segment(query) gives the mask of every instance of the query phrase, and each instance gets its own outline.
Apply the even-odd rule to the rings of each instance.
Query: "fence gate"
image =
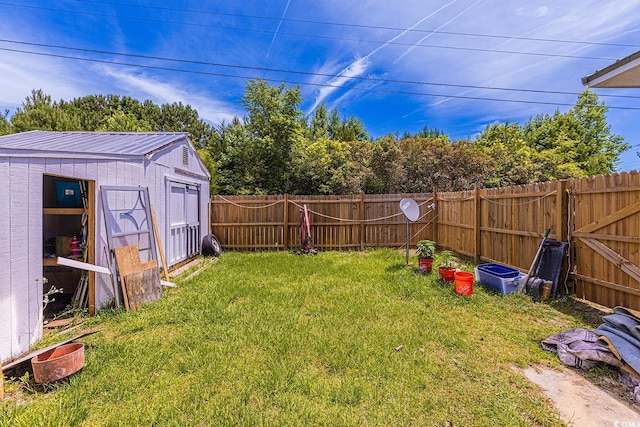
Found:
[[[600,188],[578,188],[571,191],[571,197],[573,229],[571,233],[571,242],[573,246],[572,257],[574,261],[574,276],[576,280],[576,295],[609,307],[620,305],[630,307],[637,307],[640,300],[640,203],[636,188],[613,187],[609,184],[604,191]]]

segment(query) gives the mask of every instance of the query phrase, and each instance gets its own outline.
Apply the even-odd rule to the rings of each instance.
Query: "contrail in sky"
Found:
[[[432,35],[448,25],[449,24],[462,15],[482,1],[483,0],[477,0],[476,2],[469,6],[461,12],[459,13],[448,21],[437,28],[418,41],[417,43],[410,47],[393,62],[393,65],[399,61],[414,49],[425,40],[432,36]]]
[[[339,88],[334,86],[340,86],[352,78],[360,76],[366,71],[369,58],[396,40],[415,28],[422,23],[447,7],[457,2],[457,0],[454,0],[439,8],[435,11],[424,17],[417,22],[372,51],[365,56],[353,62],[342,70],[337,76],[332,78],[327,84],[333,87],[326,87],[319,90],[319,94],[310,112],[314,111],[329,95]]]
[[[492,83],[492,80],[499,80],[504,78],[526,70],[550,61],[547,59],[542,62],[535,62],[516,70],[512,70],[500,76],[493,76],[491,80],[487,80],[483,82],[483,85],[488,85]],[[537,33],[538,31],[550,26],[558,25],[556,21],[553,21],[533,29],[517,35],[513,38],[508,39],[496,46],[498,47],[506,45],[516,38],[526,37],[528,35]],[[443,98],[428,105],[435,106],[448,102],[454,98],[443,96]],[[468,89],[456,94],[456,96],[463,96],[478,90],[476,89]],[[574,51],[571,53],[576,53],[588,46],[585,46]]]
[[[275,31],[273,37],[266,55],[266,58],[268,58],[273,45],[278,33],[284,18],[288,10],[291,0],[287,0],[287,3],[279,21]]]

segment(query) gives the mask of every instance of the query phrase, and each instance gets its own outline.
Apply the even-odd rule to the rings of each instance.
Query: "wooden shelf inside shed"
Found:
[[[43,214],[48,215],[81,215],[85,212],[84,208],[43,208]]]

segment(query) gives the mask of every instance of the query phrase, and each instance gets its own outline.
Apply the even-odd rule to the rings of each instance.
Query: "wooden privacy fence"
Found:
[[[433,239],[435,213],[429,206],[433,200],[431,194],[382,195],[361,195],[356,196],[214,196],[211,200],[211,228],[223,247],[230,249],[247,250],[290,249],[300,245],[300,226],[299,211],[305,204],[311,212],[311,230],[313,245],[319,249],[358,250],[368,247],[399,247],[406,243],[406,220],[399,208],[400,199],[411,196],[420,206],[420,215],[418,221],[410,223],[409,232],[413,246],[419,239]]]
[[[212,230],[226,249],[255,250],[295,248],[300,245],[299,210],[305,204],[311,211],[313,245],[321,249],[362,249],[366,247],[403,247],[406,241],[406,220],[399,208],[399,201],[406,197],[414,198],[420,206],[420,220],[410,224],[409,236],[412,246],[420,239],[434,240],[440,246],[472,258],[476,261],[498,262],[527,272],[546,229],[550,229],[549,239],[569,242],[570,265],[566,278],[567,289],[588,300],[610,307],[618,305],[640,309],[640,174],[636,172],[625,173],[492,189],[475,188],[467,191],[449,193],[341,196],[215,196],[211,199]]]

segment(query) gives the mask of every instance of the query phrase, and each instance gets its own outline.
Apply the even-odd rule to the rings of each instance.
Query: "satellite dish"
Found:
[[[415,222],[419,217],[419,207],[417,203],[413,199],[409,198],[405,198],[400,201],[400,208],[408,220]]]

